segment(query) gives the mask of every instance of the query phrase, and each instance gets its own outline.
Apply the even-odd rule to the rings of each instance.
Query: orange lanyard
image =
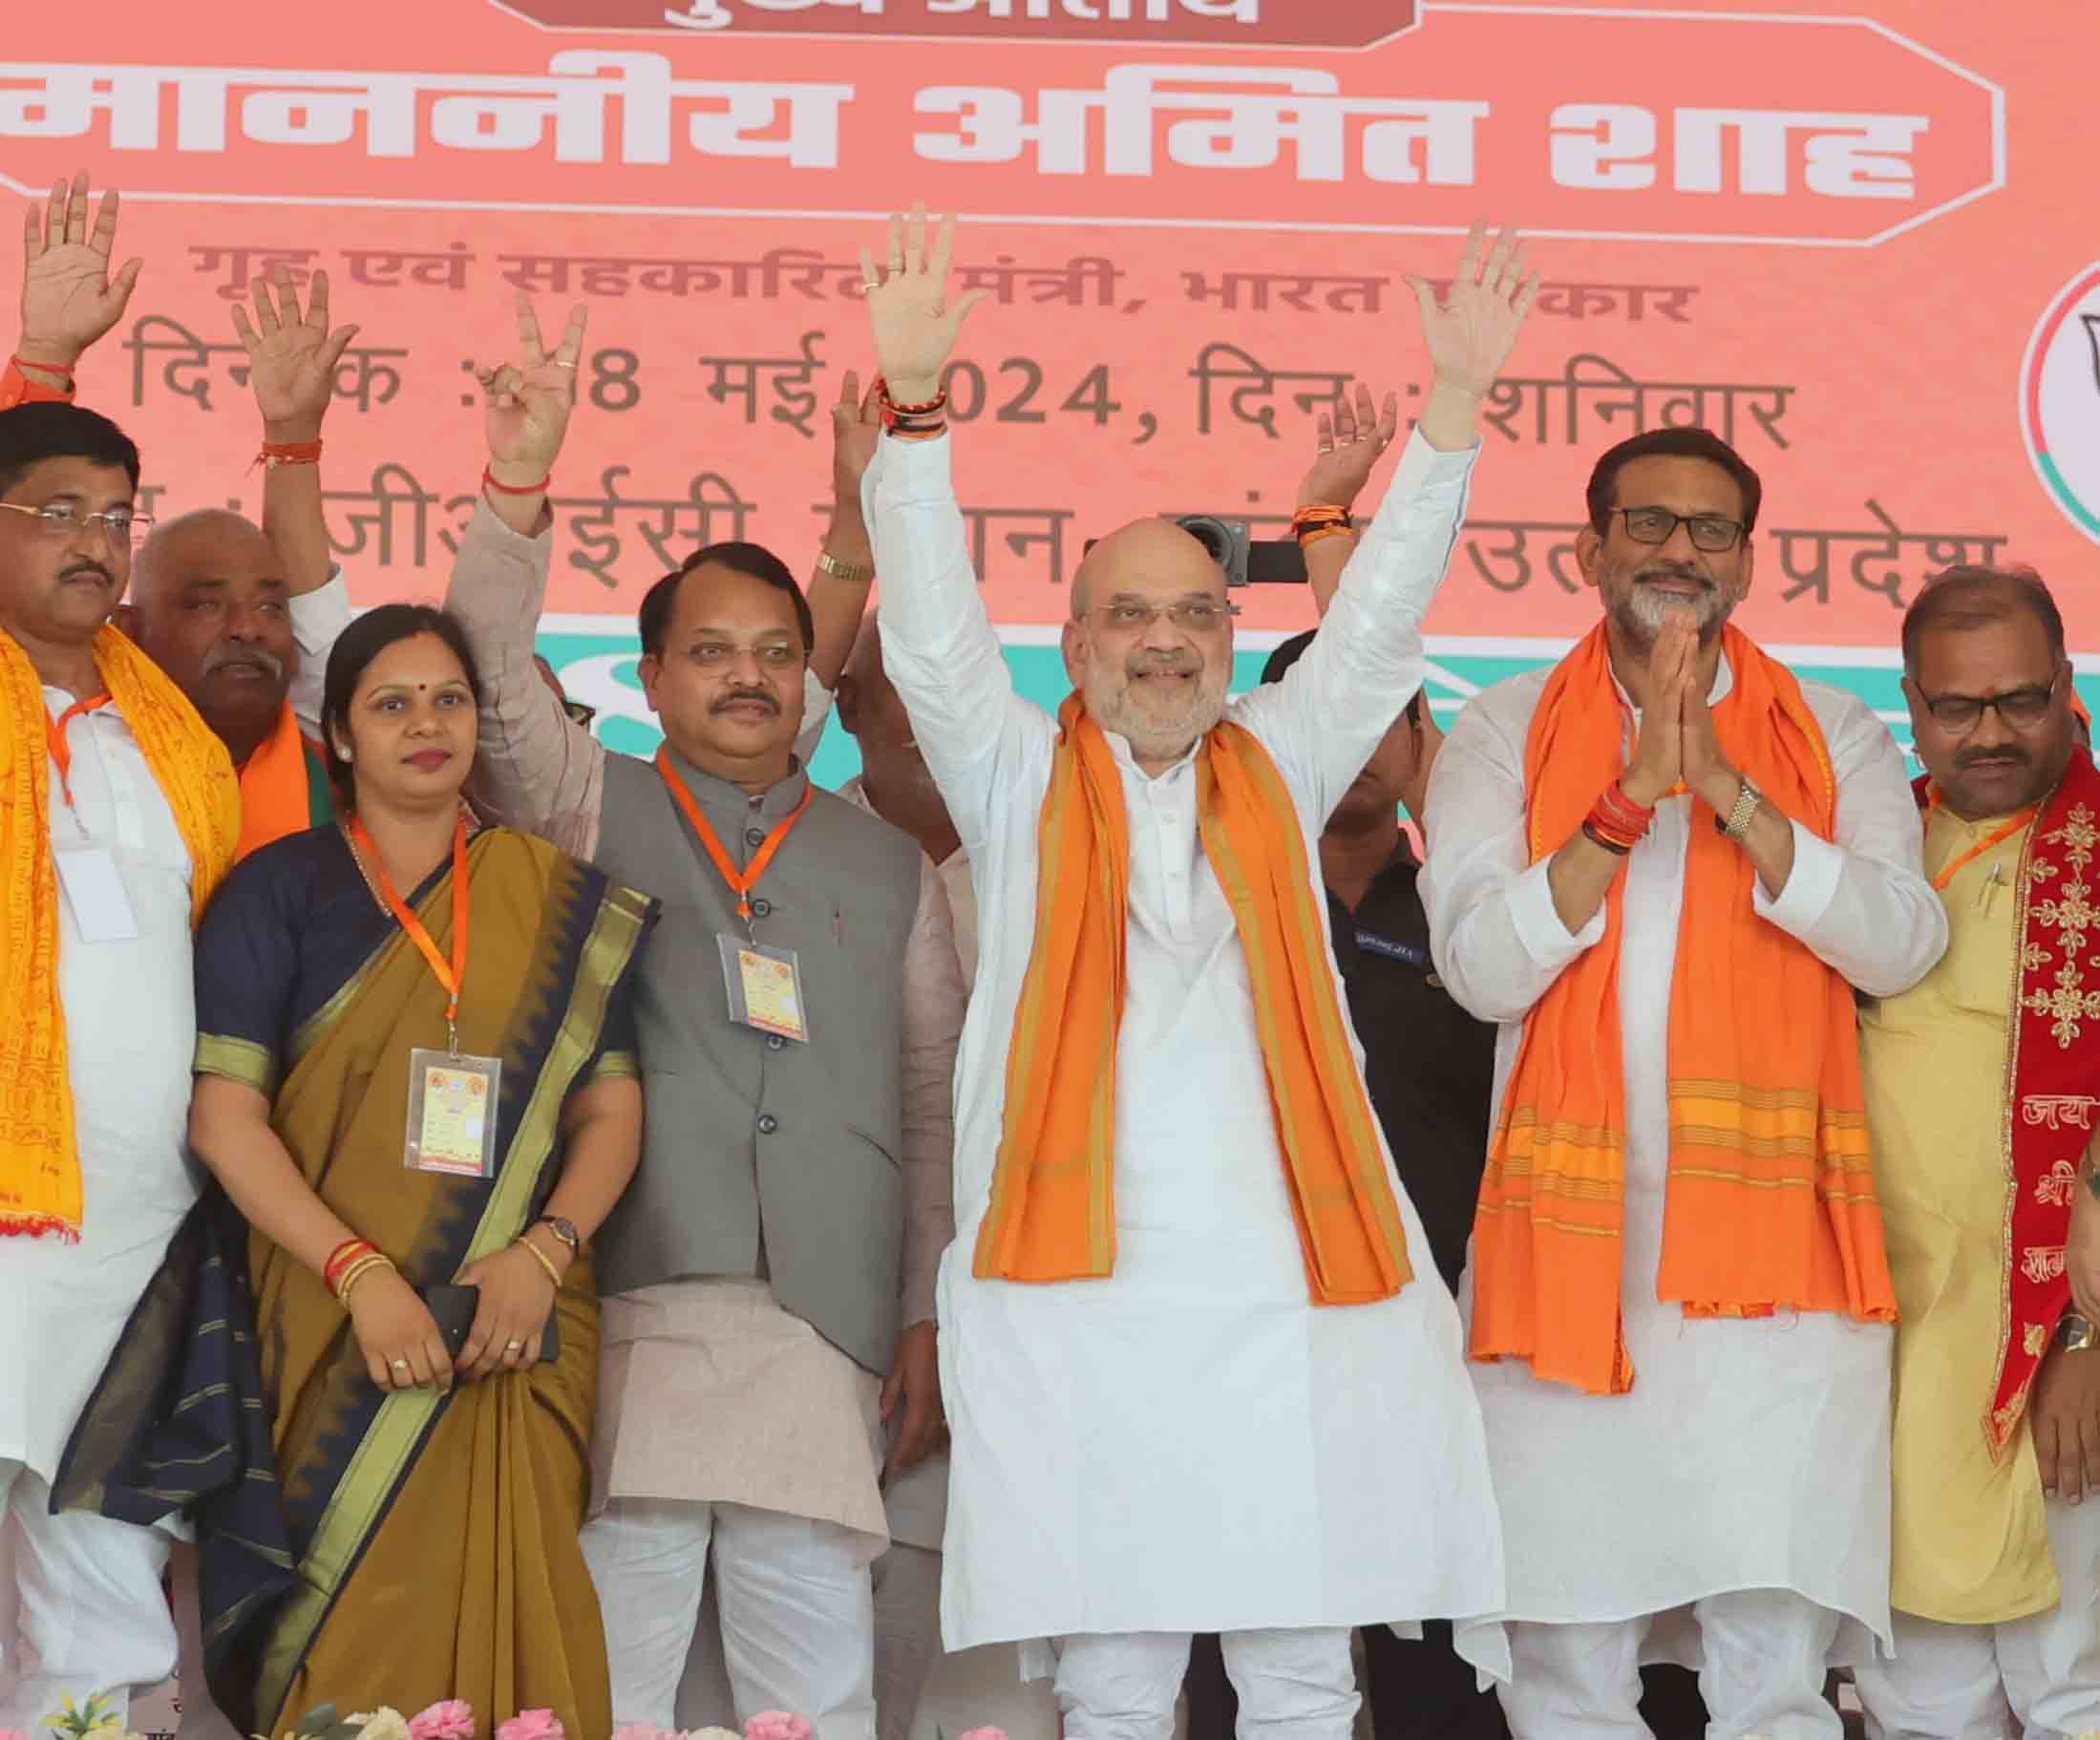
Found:
[[[774,827],[755,852],[748,867],[740,871],[733,865],[718,838],[669,758],[667,748],[660,746],[655,761],[661,776],[701,841],[720,876],[738,898],[737,914],[748,921],[753,914],[749,897],[785,839],[799,819],[814,796],[814,785],[808,785],[794,810]]]
[[[1942,892],[1965,865],[1996,846],[2029,823],[2041,806],[2038,802],[2018,813],[1989,836],[1959,855],[1944,867],[1934,880],[1932,885],[1936,892]],[[1936,789],[1928,797],[1928,810],[1939,807],[1941,799]]]
[[[370,866],[382,896],[404,931],[425,958],[449,998],[446,1013],[453,1053],[457,1054],[456,1023],[467,954],[470,893],[465,817],[456,820],[453,845],[453,914],[452,957],[448,964],[418,916],[409,907],[393,884],[361,819],[352,815],[349,827],[354,845]]]
[[[111,702],[111,694],[106,690],[90,697],[75,700],[53,721],[46,715],[47,739],[50,756],[58,769],[63,798],[69,808],[74,807],[70,787],[71,750],[66,734],[66,728],[74,718],[93,711]]]

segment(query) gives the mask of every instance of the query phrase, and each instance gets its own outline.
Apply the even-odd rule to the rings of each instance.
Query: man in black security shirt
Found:
[[[1330,816],[1319,844],[1335,955],[1344,980],[1352,1024],[1365,1050],[1369,1093],[1403,1183],[1422,1221],[1436,1267],[1454,1294],[1463,1269],[1484,1162],[1494,1068],[1494,1029],[1464,1012],[1441,987],[1431,963],[1427,919],[1415,887],[1420,866],[1400,825],[1397,805],[1419,820],[1432,763],[1442,735],[1418,693]],[[1263,683],[1275,682],[1297,661],[1312,637],[1306,632],[1276,647],[1262,672]]]

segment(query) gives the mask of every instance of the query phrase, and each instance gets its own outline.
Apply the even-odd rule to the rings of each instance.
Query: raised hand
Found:
[[[1621,783],[1627,797],[1637,804],[1651,807],[1680,782],[1683,775],[1683,694],[1696,667],[1696,631],[1688,621],[1667,620],[1658,633],[1650,657],[1642,703],[1642,717],[1632,761]]]
[[[928,217],[923,205],[912,207],[909,237],[904,217],[894,215],[889,220],[887,267],[880,271],[868,248],[858,250],[879,365],[894,402],[925,403],[937,393],[940,376],[965,315],[989,292],[972,289],[949,304],[946,286],[953,254],[955,221],[952,214],[943,219],[928,252]]]
[[[859,519],[860,510],[860,483],[877,449],[884,426],[878,389],[872,381],[863,394],[857,371],[850,369],[844,374],[840,393],[832,410],[834,436],[833,474],[835,512]]]
[[[548,353],[530,298],[521,291],[516,299],[519,338],[519,361],[475,371],[484,392],[486,432],[492,472],[504,483],[535,481],[548,475],[561,450],[575,399],[577,374],[588,311],[582,304],[572,308],[561,343]]]
[[[270,287],[259,277],[253,284],[254,322],[238,303],[232,308],[233,324],[249,358],[251,384],[265,424],[266,438],[276,443],[316,440],[333,393],[337,363],[359,329],[354,324],[329,330],[329,289],[326,270],[313,272],[304,313],[288,269],[279,267],[273,300]]]
[[[1375,407],[1370,390],[1360,382],[1356,384],[1353,407],[1347,393],[1338,397],[1333,414],[1322,414],[1318,420],[1316,456],[1298,487],[1298,506],[1327,505],[1349,508],[1397,431],[1398,395],[1388,392],[1382,413]]]
[[[1505,229],[1490,248],[1484,221],[1470,230],[1457,272],[1440,302],[1431,283],[1412,273],[1406,279],[1416,294],[1424,338],[1438,382],[1477,399],[1487,395],[1513,348],[1538,290],[1538,275],[1525,276],[1525,249],[1514,229]]]
[[[69,183],[56,182],[42,211],[32,202],[26,216],[19,354],[25,362],[69,371],[83,352],[120,319],[143,265],[139,258],[128,259],[113,276],[110,269],[119,209],[118,193],[107,191],[89,231],[89,175],[83,170]]]

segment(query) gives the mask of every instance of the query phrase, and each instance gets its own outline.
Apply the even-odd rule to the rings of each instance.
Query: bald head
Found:
[[[1226,590],[1224,574],[1202,542],[1172,520],[1152,517],[1131,521],[1097,541],[1083,558],[1071,583],[1071,610],[1074,619],[1084,617],[1095,605],[1119,592],[1138,593],[1163,604],[1200,590],[1223,598]]]
[[[187,513],[158,528],[134,559],[129,597],[121,626],[181,688],[241,765],[275,726],[298,664],[286,569],[273,544],[258,526],[234,512],[213,508]]]

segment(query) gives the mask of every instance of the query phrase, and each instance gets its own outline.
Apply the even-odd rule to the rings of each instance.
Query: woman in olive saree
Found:
[[[355,743],[353,820],[286,838],[244,860],[215,901],[198,939],[199,1049],[192,1141],[250,1223],[246,1253],[263,1406],[270,1421],[278,1505],[294,1577],[268,1575],[267,1522],[230,1515],[227,1458],[218,1464],[220,1506],[199,1506],[203,1621],[213,1694],[243,1730],[280,1734],[311,1707],[416,1708],[451,1697],[472,1704],[486,1732],[522,1708],[551,1708],[577,1740],[603,1740],[612,1725],[601,1617],[580,1545],[597,1366],[598,1305],[588,1258],[580,1250],[632,1175],[641,1131],[627,984],[655,905],[528,836],[425,817],[419,858],[374,795],[388,780],[456,795],[473,753],[472,666],[437,612],[384,605],[350,629],[329,667],[330,750]],[[406,1164],[414,1050],[497,1060],[492,1176],[461,1176]],[[183,1457],[96,1421],[122,1390],[115,1365],[83,1421],[84,1440],[130,1438],[126,1464],[100,1472],[110,1486],[147,1486]],[[481,1288],[473,1328],[454,1360],[421,1295],[460,1280]],[[184,1396],[160,1400],[163,1419],[207,1398],[218,1363],[192,1287]],[[323,1275],[349,1239],[380,1252],[340,1300]],[[470,909],[454,1038],[441,974]],[[464,851],[470,908],[456,898],[455,851]],[[375,686],[398,716],[363,711]],[[559,1352],[540,1361],[542,1326],[553,1330]],[[160,1477],[153,1503],[180,1494]]]

